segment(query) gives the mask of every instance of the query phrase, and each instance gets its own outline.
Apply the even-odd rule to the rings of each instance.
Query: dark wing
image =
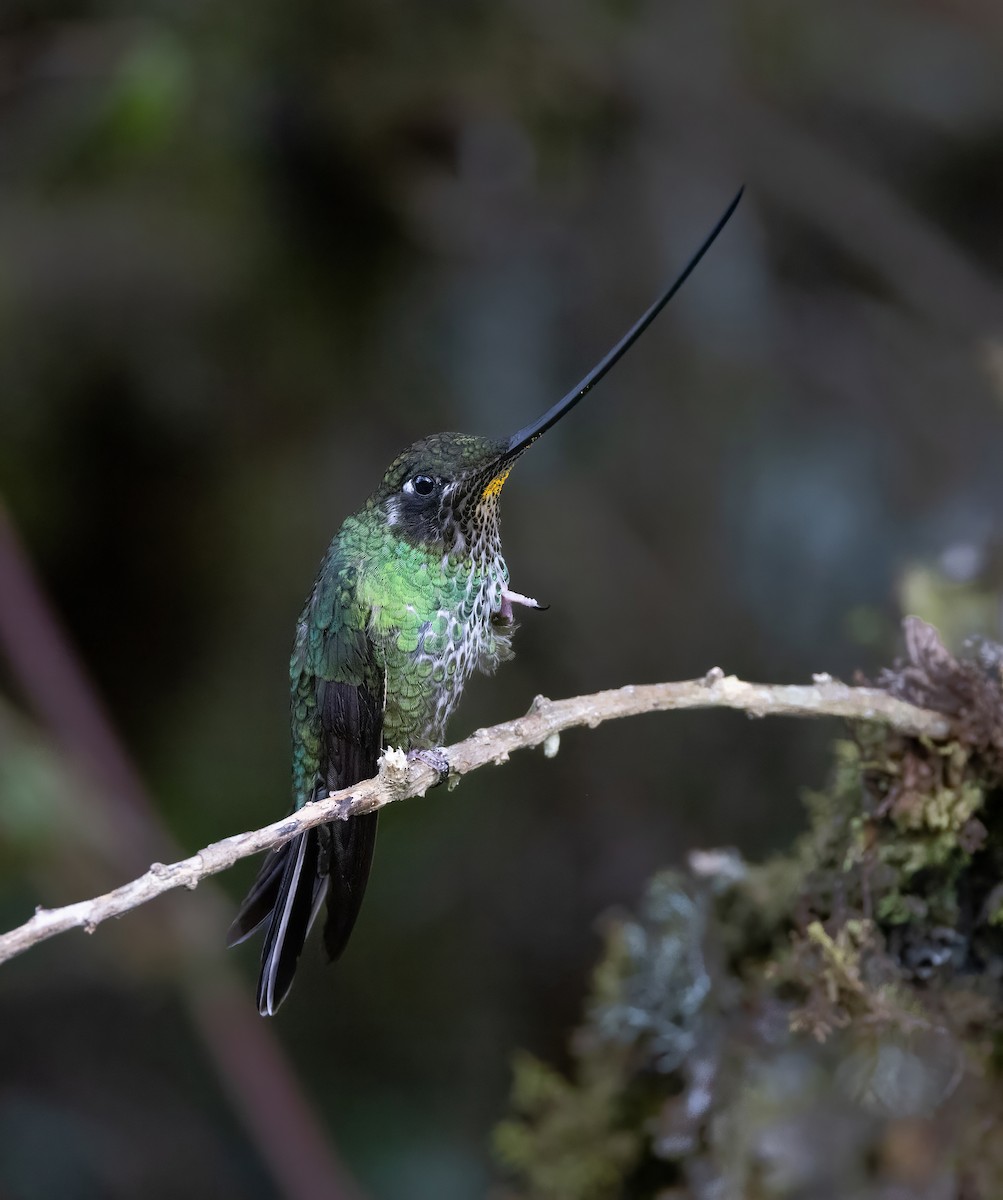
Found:
[[[324,735],[323,752],[326,790],[333,791],[377,774],[382,735],[382,688],[378,698],[370,687],[325,681],[318,684],[318,698]],[[321,872],[327,876],[327,918],[324,930],[324,945],[332,961],[341,955],[352,932],[363,898],[370,871],[376,836],[378,813],[374,812],[327,825],[321,829]]]
[[[367,634],[368,615],[354,606],[354,574],[339,561],[337,540],[332,546],[299,625],[291,665],[295,800],[297,808],[315,797],[376,775],[382,739],[383,672]],[[371,864],[378,816],[374,813],[313,829],[270,852],[229,933],[228,944],[237,944],[268,920],[258,987],[258,1007],[263,1016],[274,1014],[290,988],[304,941],[326,893],[328,912],[324,941],[332,959],[343,951],[359,912]]]

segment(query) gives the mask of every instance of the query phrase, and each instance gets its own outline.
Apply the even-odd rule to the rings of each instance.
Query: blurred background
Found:
[[[953,638],[1000,631],[1003,578],[1003,10],[986,0],[804,4],[794,0],[592,0],[218,1],[3,0],[0,32],[0,920],[9,929],[42,904],[75,901],[224,835],[278,818],[288,803],[287,661],[295,620],[327,541],[405,443],[440,428],[502,436],[539,414],[587,370],[686,260],[742,181],[746,200],[695,276],[617,371],[519,465],[503,495],[503,534],[514,587],[553,606],[522,617],[515,662],[471,685],[450,735],[523,713],[533,699],[725,670],[778,683],[876,668],[896,654],[901,611],[919,612]],[[256,864],[100,928],[38,946],[0,971],[0,1195],[15,1200],[199,1196],[449,1200],[504,1194],[488,1150],[518,1046],[560,1064],[597,948],[596,918],[637,900],[649,875],[695,846],[734,845],[754,858],[786,845],[800,827],[799,788],[822,781],[834,727],[693,712],[567,735],[555,761],[530,753],[388,812],[355,940],[336,969],[308,946],[291,999],[271,1023],[252,1011],[258,947],[223,950],[224,930]]]

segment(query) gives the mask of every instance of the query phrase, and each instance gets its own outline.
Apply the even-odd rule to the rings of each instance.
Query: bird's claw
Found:
[[[450,766],[447,754],[442,747],[412,749],[407,752],[408,762],[419,761],[429,766],[437,772],[438,778],[434,786],[438,786],[446,781],[449,775]]]
[[[513,605],[519,605],[545,612],[550,606],[542,604],[535,599],[504,588],[502,592],[500,615],[503,620],[511,622],[513,618]]]

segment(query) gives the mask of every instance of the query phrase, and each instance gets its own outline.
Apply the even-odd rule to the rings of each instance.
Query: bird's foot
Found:
[[[446,781],[449,775],[450,767],[448,757],[443,747],[411,749],[407,753],[408,762],[419,761],[432,768],[438,773],[438,778],[434,786],[438,786]]]
[[[518,604],[523,606],[542,611],[548,610],[549,606],[542,604],[535,599],[504,588],[502,592],[501,607],[499,611],[500,617],[506,621],[513,621],[513,606]]]

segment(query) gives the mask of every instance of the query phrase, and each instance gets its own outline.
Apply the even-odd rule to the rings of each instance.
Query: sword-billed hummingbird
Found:
[[[298,625],[290,666],[294,808],[376,774],[382,748],[400,746],[412,754],[433,750],[443,739],[446,724],[472,671],[492,672],[511,652],[514,606],[543,607],[511,589],[499,537],[498,498],[515,460],[562,417],[617,363],[683,284],[728,221],[742,197],[740,190],[683,271],[605,357],[566,395],[537,420],[503,441],[446,432],[423,438],[399,455],[363,508],[344,522],[328,549]],[[311,923],[326,897],[325,949],[333,961],[343,952],[358,915],[371,866],[378,814],[373,812],[315,828],[270,851],[231,928],[227,942],[234,946],[267,922],[257,993],[260,1014],[273,1015],[287,994]]]

